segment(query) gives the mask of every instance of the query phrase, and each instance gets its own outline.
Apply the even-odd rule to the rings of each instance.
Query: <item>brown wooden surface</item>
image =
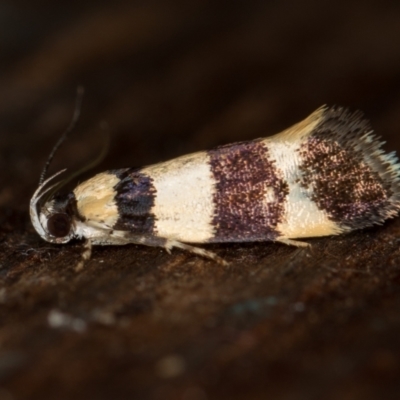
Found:
[[[271,1],[115,2],[95,1],[65,2],[5,0],[0,6],[0,285],[0,400],[31,399],[140,399],[148,400],[299,399],[398,399],[400,394],[400,218],[376,228],[340,237],[311,240],[312,252],[270,243],[207,246],[230,262],[229,268],[177,250],[170,255],[161,249],[136,246],[96,248],[91,260],[80,274],[73,271],[81,250],[79,242],[59,247],[43,242],[34,231],[28,218],[28,204],[48,152],[70,120],[77,84],[86,88],[81,120],[70,141],[58,155],[52,170],[81,166],[99,151],[104,125],[112,133],[109,156],[97,170],[127,166],[141,166],[224,143],[270,135],[304,117],[322,104],[338,104],[362,109],[388,143],[387,149],[400,149],[400,3],[353,1]]]

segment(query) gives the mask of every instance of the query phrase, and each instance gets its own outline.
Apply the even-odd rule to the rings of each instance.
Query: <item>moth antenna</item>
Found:
[[[49,191],[46,191],[46,197],[43,197],[44,201],[45,202],[54,196],[53,195],[66,185],[72,180],[78,176],[91,169],[97,166],[105,157],[109,149],[110,137],[109,133],[103,130],[104,136],[104,140],[102,148],[100,152],[96,158],[80,169],[72,173],[61,181],[53,186]]]
[[[41,185],[39,185],[32,197],[31,200],[31,204],[36,203],[38,203],[39,199],[52,188],[57,185],[58,185],[58,183],[54,184],[50,187],[45,190],[44,189],[45,186],[51,181],[58,176],[66,171],[66,169],[62,169],[64,170],[59,171],[45,180]]]
[[[63,133],[53,148],[48,158],[40,176],[39,183],[39,188],[43,184],[49,168],[54,157],[59,148],[63,144],[75,127],[80,115],[84,90],[83,86],[78,86],[76,100],[73,115],[69,125]]]
[[[96,158],[84,166],[80,169],[72,173],[61,182],[62,184],[61,186],[56,189],[58,190],[63,186],[64,186],[71,181],[71,180],[87,171],[95,167],[102,162],[107,154],[109,149],[110,137],[109,133],[105,131],[103,131],[104,135],[104,138],[102,148],[100,152]]]

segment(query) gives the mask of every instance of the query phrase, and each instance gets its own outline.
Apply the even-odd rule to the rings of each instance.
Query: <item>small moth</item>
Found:
[[[400,207],[400,165],[394,152],[386,154],[381,148],[383,143],[373,134],[369,124],[359,112],[352,113],[343,108],[323,106],[299,123],[274,136],[222,146],[209,151],[203,151],[139,169],[125,168],[103,172],[80,184],[71,192],[65,195],[48,195],[63,184],[53,182],[63,171],[57,173],[40,184],[30,201],[30,214],[33,226],[41,237],[48,242],[62,244],[74,239],[86,239],[88,246],[85,258],[90,257],[91,245],[122,245],[131,243],[163,247],[169,252],[171,248],[176,247],[222,262],[214,253],[189,244],[272,241],[298,246],[309,245],[297,239],[340,234],[382,223],[398,214]]]

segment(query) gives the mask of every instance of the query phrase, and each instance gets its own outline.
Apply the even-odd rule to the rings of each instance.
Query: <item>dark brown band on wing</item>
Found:
[[[156,191],[151,178],[141,173],[140,170],[130,169],[125,169],[121,170],[109,171],[115,174],[120,178],[120,182],[114,188],[116,192],[115,200],[117,204],[118,208],[119,217],[114,227],[115,230],[120,230],[127,231],[133,234],[146,235],[153,235],[155,228],[155,216],[151,212],[154,202]]]
[[[398,207],[389,200],[393,193],[388,182],[381,178],[380,174],[364,161],[364,155],[362,151],[358,151],[354,148],[357,143],[349,134],[347,140],[336,135],[332,138],[332,131],[318,131],[301,146],[299,153],[303,161],[300,166],[302,174],[301,185],[312,193],[311,198],[317,205],[319,209],[326,211],[330,219],[342,226],[352,229],[357,229],[381,222],[388,217],[391,208]]]
[[[288,185],[284,180],[281,173],[276,167],[274,161],[268,158],[268,148],[260,141],[252,141],[221,147],[208,152],[210,159],[211,170],[216,182],[215,191],[213,198],[215,211],[212,222],[215,230],[215,238],[209,241],[216,242],[272,240],[278,236],[276,229],[277,224],[281,221],[283,216],[285,199],[288,193]],[[266,200],[267,192],[269,201]]]

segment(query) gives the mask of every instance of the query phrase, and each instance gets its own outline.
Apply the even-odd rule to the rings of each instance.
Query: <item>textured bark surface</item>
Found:
[[[0,299],[0,399],[108,399],[181,400],[262,399],[396,399],[400,390],[400,218],[390,221],[383,226],[339,237],[310,240],[312,251],[270,243],[206,246],[230,262],[228,268],[178,250],[169,255],[162,249],[135,246],[95,248],[92,259],[79,274],[73,270],[82,248],[78,242],[58,247],[42,241],[33,230],[28,217],[28,204],[49,151],[70,120],[77,84],[87,88],[81,118],[73,136],[57,156],[52,169],[81,167],[100,151],[104,128],[111,133],[109,156],[95,172],[110,168],[141,166],[221,144],[273,134],[304,117],[322,104],[337,104],[362,109],[391,150],[400,150],[400,2],[375,3],[339,0],[331,4],[314,0],[278,2],[261,1],[179,2],[166,1],[124,2],[86,1],[82,2],[4,1],[0,7]]]

